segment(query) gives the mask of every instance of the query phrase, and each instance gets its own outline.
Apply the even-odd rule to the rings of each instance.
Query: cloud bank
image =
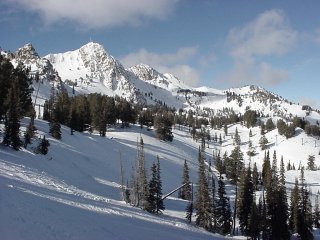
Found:
[[[200,77],[198,72],[195,68],[191,67],[188,63],[194,57],[197,52],[197,47],[186,47],[178,49],[175,53],[167,53],[161,54],[150,52],[145,49],[141,49],[137,52],[126,55],[119,58],[120,62],[127,68],[135,65],[140,63],[144,63],[149,65],[159,71],[163,73],[170,73],[176,76],[187,84],[191,86],[197,86]]]
[[[145,0],[93,0],[88,1],[78,0],[4,0],[9,5],[19,10],[32,12],[40,15],[46,24],[50,24],[67,20],[79,24],[83,27],[90,29],[110,27],[126,24],[134,25],[138,25],[148,18],[165,19],[172,11],[178,0],[159,0],[155,1]]]
[[[286,70],[276,68],[263,59],[272,56],[280,56],[289,52],[294,46],[297,40],[297,33],[290,26],[283,12],[276,10],[270,10],[261,14],[253,21],[240,28],[234,28],[230,30],[226,40],[227,44],[230,49],[230,54],[234,60],[234,64],[231,72],[221,77],[220,80],[226,82],[239,85],[248,84],[255,84],[267,86],[275,85],[288,80],[288,73]]]

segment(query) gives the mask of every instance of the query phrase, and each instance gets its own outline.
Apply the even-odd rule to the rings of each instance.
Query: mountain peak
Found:
[[[88,51],[99,52],[103,52],[107,53],[107,52],[101,44],[90,41],[86,44],[80,47],[80,50],[88,52]]]
[[[27,44],[20,48],[16,51],[16,55],[19,59],[23,60],[30,59],[36,59],[40,58],[39,54],[37,53],[35,49],[31,43],[27,43]]]

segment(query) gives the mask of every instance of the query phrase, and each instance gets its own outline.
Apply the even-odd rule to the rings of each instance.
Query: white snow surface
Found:
[[[48,123],[41,120],[35,120],[39,136],[45,135],[50,142],[49,152],[46,156],[34,154],[32,149],[37,145],[37,140],[27,149],[16,151],[0,145],[0,233],[1,239],[219,239],[223,237],[209,233],[204,230],[186,222],[185,215],[186,201],[178,199],[176,194],[164,201],[166,208],[163,214],[159,216],[153,215],[120,201],[120,152],[124,165],[125,180],[130,180],[132,166],[135,162],[137,142],[141,135],[145,144],[146,164],[148,171],[158,155],[160,157],[161,173],[164,194],[181,185],[181,180],[183,163],[186,158],[190,168],[190,177],[192,182],[197,182],[197,157],[199,143],[192,140],[187,128],[175,128],[174,133],[174,139],[172,143],[163,142],[155,138],[154,132],[135,126],[125,129],[115,127],[108,130],[107,137],[100,137],[94,134],[76,132],[70,136],[68,127],[62,127],[62,140],[52,139],[48,133]],[[297,136],[287,141],[277,135],[276,130],[268,133],[270,156],[276,149],[279,165],[281,154],[284,158],[285,164],[290,160],[297,168],[300,162],[305,166],[308,155],[315,155],[317,165],[320,165],[320,154],[319,156],[320,141],[308,136],[298,131]],[[222,147],[212,141],[206,149],[207,155],[207,165],[212,158],[212,151],[230,152],[234,148],[231,136],[237,127],[242,141],[241,150],[247,152],[249,129],[237,124],[228,127],[228,135],[224,137]],[[305,171],[306,181],[314,194],[320,189],[320,176],[319,171]],[[253,135],[252,139],[256,148],[257,155],[251,159],[251,165],[255,161],[261,170],[264,153],[258,148],[254,139],[260,137],[260,128],[252,128]],[[299,177],[300,171],[286,171],[287,185],[290,189],[295,178]],[[234,188],[226,181],[226,186],[233,207],[234,198]],[[211,130],[211,134],[223,134],[221,130]],[[24,129],[30,119],[24,119],[22,123]],[[249,158],[245,155],[245,163],[249,165]],[[233,239],[243,239],[240,236]],[[300,142],[303,137],[304,145]]]

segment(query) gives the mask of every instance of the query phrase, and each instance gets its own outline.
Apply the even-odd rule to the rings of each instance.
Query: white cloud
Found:
[[[240,28],[235,28],[231,29],[227,37],[227,42],[230,49],[230,53],[234,60],[234,65],[230,73],[225,76],[222,76],[220,80],[239,85],[240,84],[258,84],[266,86],[276,85],[281,82],[288,80],[288,73],[286,70],[274,68],[271,64],[264,62],[263,57],[269,57],[282,55],[290,51],[297,41],[297,32],[291,28],[284,14],[278,10],[270,10],[261,14],[253,21]]]
[[[268,64],[269,63],[262,62],[259,67],[259,79],[258,79],[260,83],[272,86],[276,85],[289,79],[287,71],[282,69],[277,69]]]
[[[313,108],[320,110],[320,100],[316,99],[318,100],[308,97],[304,97],[300,99],[301,106],[302,105],[308,105],[312,107]]]
[[[110,27],[118,25],[127,24],[137,25],[147,18],[164,19],[169,14],[170,14],[178,0],[159,0],[155,1],[145,0],[93,0],[88,1],[78,0],[4,0],[11,6],[21,10],[34,12],[40,15],[48,25],[63,20],[68,20],[89,29],[96,28]]]
[[[273,54],[279,55],[288,52],[292,47],[295,43],[297,39],[297,33],[291,28],[282,12],[278,10],[271,10],[263,13],[259,15],[255,21],[249,23],[242,28],[235,28],[230,31],[227,39],[229,43],[232,47],[232,55],[236,58],[244,58],[258,56],[274,55]]]
[[[128,54],[128,55],[119,58],[120,62],[127,68],[135,65],[140,63],[144,63],[149,65],[159,71],[163,73],[167,72],[172,74],[176,76],[187,84],[191,86],[196,86],[199,81],[199,74],[197,70],[189,65],[188,63],[197,52],[197,47],[187,47],[178,49],[175,53],[167,53],[161,54],[150,52],[145,49],[141,49],[137,52]]]

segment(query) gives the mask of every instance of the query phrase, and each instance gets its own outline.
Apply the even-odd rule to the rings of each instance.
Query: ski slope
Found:
[[[50,142],[49,152],[46,156],[33,154],[32,148],[38,143],[35,139],[32,146],[17,152],[0,144],[0,233],[1,239],[133,239],[223,239],[224,237],[210,233],[186,222],[184,212],[188,202],[178,199],[176,194],[163,201],[166,208],[162,216],[153,215],[120,201],[120,153],[124,166],[125,180],[130,181],[132,167],[135,163],[137,143],[141,136],[144,141],[144,145],[147,171],[159,155],[160,158],[162,185],[164,194],[179,186],[182,180],[182,171],[184,160],[188,162],[190,170],[190,181],[197,183],[197,160],[199,143],[191,139],[187,128],[183,127],[174,129],[174,139],[172,143],[163,142],[156,139],[153,131],[148,131],[137,126],[124,129],[116,127],[108,129],[107,137],[100,137],[94,134],[76,132],[71,136],[69,128],[62,126],[62,140],[57,140],[50,137],[48,123],[41,120],[35,120],[39,136],[45,135]],[[320,143],[318,139],[314,148],[314,139],[298,131],[297,136],[286,141],[279,136],[275,145],[276,130],[267,134],[271,157],[274,149],[278,154],[278,164],[283,154],[285,163],[289,160],[297,167],[300,161],[304,166],[307,155],[314,154],[316,158],[316,165],[320,164],[320,158],[318,154]],[[249,129],[237,124],[228,126],[228,135],[224,137],[222,146],[211,141],[206,149],[207,155],[207,162],[212,159],[212,151],[230,152],[234,147],[232,143],[232,134],[237,126],[242,142],[241,148],[244,153],[246,164],[250,164],[246,153],[248,145]],[[314,194],[320,187],[320,177],[319,171],[305,171],[306,180]],[[261,169],[264,152],[256,148],[257,155],[252,158],[250,162],[256,161],[259,169]],[[289,187],[299,175],[299,171],[287,171],[286,176]],[[234,189],[226,180],[226,186],[233,207]],[[253,138],[259,138],[260,128],[253,128]],[[28,124],[29,118],[22,121],[22,130]],[[216,132],[223,135],[221,130],[211,130],[212,135]],[[300,147],[302,136],[306,144]],[[232,239],[246,239],[240,236]]]

